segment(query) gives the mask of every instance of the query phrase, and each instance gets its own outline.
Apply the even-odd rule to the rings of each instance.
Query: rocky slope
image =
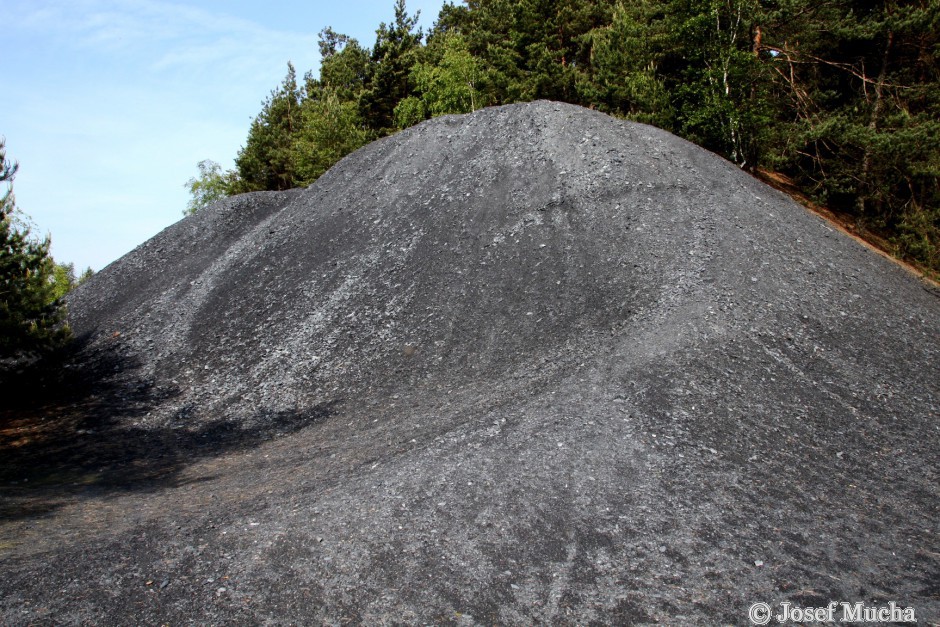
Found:
[[[746,623],[751,603],[822,605],[832,600],[913,606],[920,621],[940,621],[937,453],[940,437],[940,299],[915,278],[835,231],[793,202],[706,151],[658,130],[568,105],[540,101],[436,119],[356,151],[306,190],[238,196],[176,224],[95,276],[70,299],[71,322],[86,344],[77,367],[103,374],[83,406],[80,453],[93,458],[109,442],[131,443],[90,470],[44,473],[40,487],[7,486],[7,517],[0,527],[0,614],[8,621],[335,623]]]

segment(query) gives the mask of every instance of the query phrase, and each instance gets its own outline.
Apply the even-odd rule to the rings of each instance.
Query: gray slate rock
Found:
[[[604,623],[747,624],[747,608],[757,601],[819,607],[830,600],[915,606],[920,623],[940,621],[937,526],[940,389],[940,300],[916,279],[713,154],[659,130],[568,105],[537,101],[435,119],[357,150],[306,190],[238,196],[179,222],[93,277],[69,299],[71,324],[88,341],[83,360],[118,353],[126,366],[114,376],[147,382],[149,414],[125,418],[145,429],[177,428],[181,435],[223,419],[235,429],[268,436],[224,455],[183,458],[172,482],[117,494],[90,494],[58,512],[41,545],[21,543],[1,554],[0,613],[5,622],[133,622],[573,624]],[[139,594],[139,573],[166,572],[173,584],[152,595]],[[90,507],[109,507],[106,517],[90,517]],[[168,516],[187,531],[168,532]]]

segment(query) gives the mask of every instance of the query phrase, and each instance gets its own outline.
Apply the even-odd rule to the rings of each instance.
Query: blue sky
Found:
[[[292,61],[300,74],[318,68],[317,33],[326,26],[359,39],[364,46],[373,46],[378,23],[394,20],[394,0],[270,2],[228,0],[0,0],[4,31],[0,135],[6,137],[7,157],[21,164],[14,186],[18,207],[31,217],[38,233],[51,235],[55,260],[98,270],[181,218],[189,196],[183,184],[197,173],[196,163],[209,158],[229,169],[265,96],[285,77],[287,61]],[[436,18],[444,0],[408,0],[409,14],[421,10],[421,25],[427,30]]]

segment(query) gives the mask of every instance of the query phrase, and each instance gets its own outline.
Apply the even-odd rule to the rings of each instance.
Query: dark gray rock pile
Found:
[[[433,120],[354,152],[305,191],[240,195],[176,224],[95,276],[69,301],[73,327],[86,341],[86,363],[117,363],[110,382],[135,411],[111,406],[115,431],[155,434],[175,465],[138,484],[76,489],[43,521],[8,523],[0,544],[0,616],[13,623],[54,618],[65,622],[334,623],[584,624],[599,623],[747,624],[752,602],[817,606],[836,601],[914,606],[919,621],[940,620],[939,459],[940,442],[940,299],[916,279],[718,157],[666,133],[569,105],[537,101]],[[216,450],[212,442],[234,439],[245,444]]]

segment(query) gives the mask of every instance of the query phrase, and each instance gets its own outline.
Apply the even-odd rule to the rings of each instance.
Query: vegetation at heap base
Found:
[[[541,99],[564,101],[658,126],[701,145],[752,172],[770,170],[791,180],[803,193],[848,219],[858,231],[888,241],[895,254],[937,274],[940,266],[940,2],[932,0],[467,0],[462,5],[445,4],[429,33],[422,32],[402,0],[395,1],[393,22],[380,24],[372,49],[327,27],[320,34],[321,67],[318,78],[308,73],[299,84],[292,64],[282,83],[266,98],[230,173],[213,170],[190,182],[212,181],[227,194],[258,190],[279,190],[310,184],[340,158],[368,142],[437,115],[464,113],[486,106]]]

